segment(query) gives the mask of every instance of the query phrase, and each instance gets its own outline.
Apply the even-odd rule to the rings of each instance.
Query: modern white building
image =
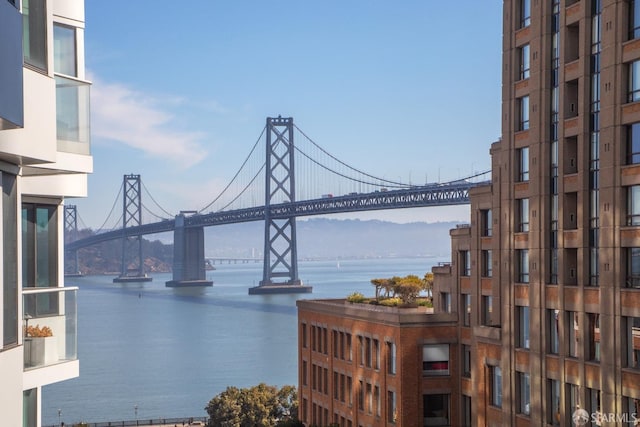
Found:
[[[86,80],[84,61],[84,0],[0,0],[0,173],[2,221],[0,225],[2,263],[0,267],[0,299],[2,310],[0,321],[0,426],[41,426],[41,394],[42,386],[78,376],[76,297],[77,289],[64,286],[63,252],[64,204],[65,197],[84,197],[87,192],[87,175],[93,168],[89,137],[89,84]],[[49,337],[35,337],[38,333]]]

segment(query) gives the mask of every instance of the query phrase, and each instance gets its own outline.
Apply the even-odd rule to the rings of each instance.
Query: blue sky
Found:
[[[125,174],[140,174],[146,187],[166,210],[198,209],[211,200],[235,173],[260,134],[267,116],[292,116],[297,126],[327,150],[345,162],[377,176],[430,181],[456,179],[490,167],[489,147],[500,135],[502,1],[492,0],[435,1],[326,0],[320,1],[196,0],[188,3],[156,0],[86,0],[85,62],[92,85],[92,151],[95,171],[89,178],[89,198],[72,200],[86,226],[99,227],[107,216]],[[361,219],[376,218],[399,221],[468,220],[468,208],[448,207],[358,214]]]

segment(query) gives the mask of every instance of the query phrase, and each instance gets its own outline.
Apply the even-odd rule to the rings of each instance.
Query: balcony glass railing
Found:
[[[90,84],[83,81],[67,77],[56,75],[56,107],[57,129],[57,143],[58,151],[86,155],[90,155]]]
[[[53,287],[49,288],[33,288],[23,289],[24,349],[24,368],[29,369],[46,366],[58,363],[77,359],[77,287]]]

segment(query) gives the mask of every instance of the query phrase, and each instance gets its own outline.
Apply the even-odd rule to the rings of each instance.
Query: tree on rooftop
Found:
[[[413,304],[420,293],[424,288],[424,283],[422,279],[415,275],[409,275],[405,277],[400,279],[395,285],[395,289],[397,293],[402,300],[404,304]]]
[[[379,301],[380,297],[389,298],[391,297],[391,293],[393,292],[393,296],[395,296],[395,291],[394,289],[395,283],[399,278],[395,277],[393,278],[384,278],[372,279],[371,282],[375,287],[375,293],[376,301]],[[384,289],[384,295],[382,292]]]
[[[427,295],[431,302],[433,302],[433,290],[434,276],[432,272],[427,272],[424,277],[423,280],[423,290],[426,291]]]

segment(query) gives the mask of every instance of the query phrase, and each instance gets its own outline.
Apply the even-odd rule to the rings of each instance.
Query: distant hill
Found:
[[[319,218],[306,220],[298,220],[296,226],[299,259],[371,258],[386,257],[422,257],[431,256],[448,257],[450,253],[449,230],[456,227],[457,222],[443,222],[433,223],[417,222],[404,224],[375,220],[346,220]],[[205,228],[205,252],[207,257],[236,257],[240,258],[261,257],[264,249],[264,225],[261,221]],[[107,272],[120,272],[122,242],[116,240],[80,250],[78,254],[80,271],[85,274],[101,274]],[[159,240],[149,241],[143,239],[143,251],[147,271],[164,272],[171,271],[173,252],[171,244],[163,243]],[[161,237],[169,241],[173,237],[167,234]],[[91,234],[90,230],[83,230],[83,236]]]
[[[314,218],[307,220],[298,220],[296,226],[299,258],[382,257],[448,256],[450,252],[449,230],[456,227],[457,222],[443,222],[433,223],[417,222],[404,224],[375,220],[344,220],[320,218]],[[264,224],[260,222],[206,228],[205,232],[206,246],[206,254],[210,257],[245,257],[260,256],[264,249]]]

